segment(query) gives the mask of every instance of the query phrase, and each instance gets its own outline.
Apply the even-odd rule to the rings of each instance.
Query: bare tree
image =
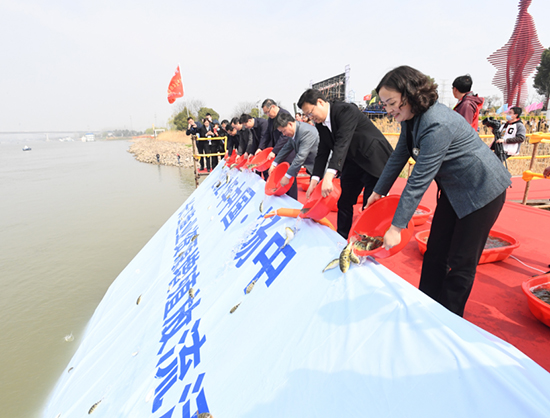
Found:
[[[252,109],[257,108],[257,104],[254,102],[239,102],[235,107],[232,113],[232,117],[238,117],[244,113],[248,114],[250,113]]]

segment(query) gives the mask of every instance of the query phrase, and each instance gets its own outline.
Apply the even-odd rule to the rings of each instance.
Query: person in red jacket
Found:
[[[484,103],[484,99],[478,96],[471,91],[472,84],[473,84],[471,76],[467,74],[456,78],[452,85],[452,89],[453,95],[458,101],[454,108],[455,111],[462,115],[473,128],[478,132],[478,125],[479,113]]]

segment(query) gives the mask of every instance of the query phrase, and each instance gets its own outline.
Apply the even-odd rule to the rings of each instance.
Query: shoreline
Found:
[[[130,147],[127,151],[135,156],[137,161],[158,165],[163,165],[189,168],[193,168],[192,146],[184,141],[169,141],[160,139],[160,134],[158,139],[133,139]],[[159,154],[159,160],[157,161],[156,154]],[[178,153],[180,156],[180,161],[178,164]]]

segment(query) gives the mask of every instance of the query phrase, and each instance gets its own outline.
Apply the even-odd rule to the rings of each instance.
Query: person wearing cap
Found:
[[[285,175],[280,182],[281,186],[287,185],[291,178],[296,176],[303,165],[310,175],[312,173],[319,142],[319,135],[317,130],[311,125],[296,120],[288,113],[280,113],[274,120],[274,127],[284,136],[290,138],[275,158],[269,171],[269,175],[279,163],[286,161],[285,160],[293,151],[295,155]],[[297,200],[297,182],[295,181],[287,193],[291,197]]]
[[[332,181],[336,174],[340,172],[341,195],[338,201],[337,232],[347,239],[353,220],[353,207],[356,203],[360,192],[364,189],[364,203],[370,195],[392,151],[392,147],[384,136],[370,120],[355,104],[340,102],[328,102],[319,90],[308,89],[299,97],[298,105],[306,116],[314,121],[320,137],[320,141],[309,188],[307,192],[308,198],[322,177],[322,195],[326,198],[332,191]]]

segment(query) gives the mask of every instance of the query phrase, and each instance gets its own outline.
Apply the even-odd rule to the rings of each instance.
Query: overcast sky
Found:
[[[496,70],[486,59],[509,40],[517,18],[519,0],[404,1],[400,0],[231,1],[147,0],[1,0],[0,5],[0,35],[2,42],[0,65],[0,132],[15,131],[145,129],[153,125],[164,126],[179,104],[186,99],[199,99],[227,119],[241,102],[257,102],[269,97],[279,101],[289,110],[312,80],[316,82],[344,72],[346,64],[351,66],[351,86],[357,101],[370,92],[388,70],[405,63],[435,78],[443,101],[452,102],[451,84],[456,76],[470,73],[474,81],[473,90],[483,96],[503,94],[491,84]],[[550,46],[550,9],[548,0],[533,0],[529,10],[535,21],[540,41],[546,49]],[[167,84],[180,63],[186,95],[171,106],[166,99]],[[529,80],[530,98],[537,97]]]

